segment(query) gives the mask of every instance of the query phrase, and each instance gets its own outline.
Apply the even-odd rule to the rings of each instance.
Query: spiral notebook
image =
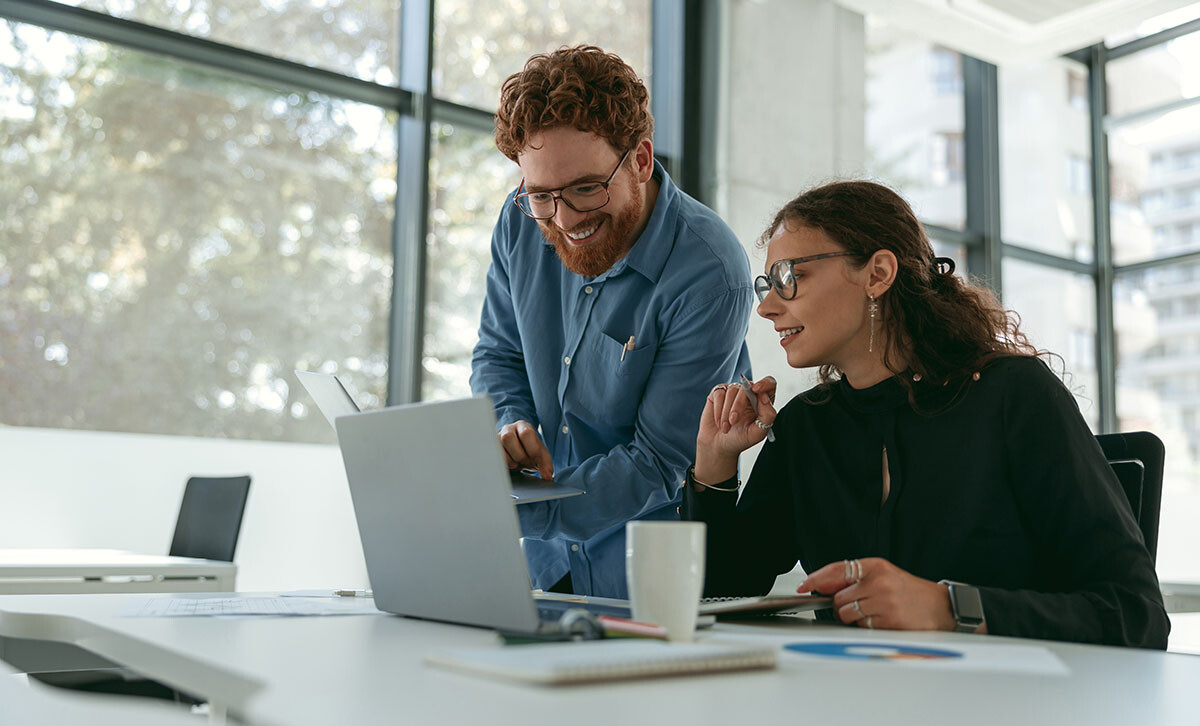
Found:
[[[740,670],[775,668],[779,659],[776,648],[759,646],[738,646],[702,643],[670,643],[653,640],[602,640],[500,647],[448,650],[428,655],[425,660],[427,664],[460,672],[511,681],[550,685],[579,684],[638,678],[680,676]]]
[[[699,611],[701,615],[714,615],[720,618],[736,618],[791,614],[832,607],[833,598],[829,596],[807,594],[803,595],[771,595],[751,597],[719,597],[702,599]]]

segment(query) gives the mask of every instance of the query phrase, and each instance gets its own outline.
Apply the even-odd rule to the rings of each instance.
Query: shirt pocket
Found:
[[[591,419],[608,426],[631,427],[634,423],[654,359],[657,346],[652,340],[627,351],[625,343],[597,328],[585,333],[575,357],[568,395],[579,407],[571,413],[584,420]]]

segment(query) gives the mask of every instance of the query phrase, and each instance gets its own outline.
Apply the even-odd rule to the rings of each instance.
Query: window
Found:
[[[1069,332],[1066,350],[1063,354],[1064,358],[1074,362],[1079,372],[1095,372],[1095,341],[1096,337],[1094,329],[1084,328],[1072,328]]]
[[[1150,430],[1163,439],[1169,456],[1164,486],[1158,568],[1161,580],[1200,580],[1200,564],[1195,559],[1195,514],[1200,511],[1200,381],[1195,371],[1200,370],[1200,308],[1198,304],[1200,266],[1193,263],[1119,275],[1117,279],[1115,325],[1118,330],[1117,409],[1121,431]]]
[[[491,227],[519,174],[492,146],[490,115],[502,81],[534,53],[578,42],[602,43],[650,80],[652,0],[533,0],[518,7],[505,0],[402,0],[143,3],[123,0],[45,0],[43,18],[70,18],[80,33],[106,36],[119,28],[120,41],[99,42],[0,19],[0,323],[0,390],[15,391],[0,409],[0,423],[301,441],[332,441],[332,434],[290,374],[294,367],[342,374],[363,406],[382,405],[401,365],[388,359],[389,350],[412,351],[421,395],[439,397],[465,394],[488,262]],[[399,200],[405,220],[414,205],[429,212],[428,235],[414,242],[395,224],[398,186],[424,174],[420,164],[399,164],[398,125],[410,109],[408,88],[362,103],[347,101],[365,91],[359,80],[394,86],[399,76],[401,18],[422,15],[412,3],[427,4],[434,41],[429,187]],[[422,341],[390,340],[408,329],[392,318],[393,294],[408,301],[407,279],[393,280],[393,247],[425,245],[425,297],[417,302],[427,333]],[[237,74],[211,70],[204,59],[158,51],[162,31],[201,38],[213,64],[239,67]],[[95,389],[65,397],[83,381]],[[323,94],[302,90],[307,82],[322,87]],[[88,9],[86,14],[68,12],[57,4]],[[666,47],[683,48],[681,38],[670,37]]]
[[[1152,109],[1174,101],[1200,96],[1200,32],[1196,32],[1106,63],[1106,72],[1109,85],[1109,112],[1116,116]]]
[[[1123,176],[1133,205],[1118,205],[1115,200],[1112,208],[1113,252],[1117,264],[1127,264],[1162,256],[1198,250],[1200,243],[1189,231],[1194,224],[1200,224],[1200,168],[1190,168],[1192,151],[1197,137],[1195,129],[1200,128],[1200,105],[1152,117],[1136,123],[1120,125],[1109,133],[1109,154],[1114,164],[1119,164],[1128,172]],[[1154,230],[1165,228],[1160,234]]]
[[[506,0],[438,0],[434,4],[436,16],[433,88],[435,94],[457,102],[490,110],[495,109],[501,82],[520,69],[531,54],[553,50],[561,46],[588,43],[601,46],[621,57],[648,83],[650,67],[651,0],[529,0],[522,2],[523,12],[514,12],[514,4]]]
[[[519,182],[519,168],[496,150],[491,134],[442,124],[434,124],[431,160],[431,217],[428,253],[428,273],[422,399],[438,399],[470,395],[468,381],[474,344],[477,340],[485,287],[485,276],[490,263],[490,246],[492,230],[508,194]]]
[[[933,135],[931,148],[932,158],[932,178],[935,185],[942,186],[962,183],[964,173],[964,141],[962,132],[938,132]]]
[[[1036,348],[1062,356],[1064,382],[1073,393],[1085,419],[1096,430],[1099,423],[1099,401],[1094,352],[1096,329],[1095,288],[1091,277],[1009,258],[1003,264],[1003,301],[1006,308],[1013,310],[1020,315],[1022,329]],[[1058,372],[1057,364],[1050,365]]]
[[[941,46],[934,46],[931,50],[931,56],[933,64],[933,84],[936,94],[943,95],[961,94],[963,90],[962,63],[961,55],[954,51]]]
[[[55,0],[63,3],[291,60],[386,85],[395,84],[398,74],[401,1],[397,0],[356,0],[352,2],[313,2],[309,0],[272,0],[268,2],[141,2],[126,0]]]
[[[1089,110],[1089,99],[1088,78],[1086,72],[1074,69],[1068,69],[1066,74],[1067,80],[1067,103],[1071,107],[1085,112]]]
[[[1090,261],[1094,256],[1089,117],[1072,107],[1070,98],[1064,97],[1060,83],[1063,77],[1086,77],[1086,67],[1063,58],[1029,64],[1003,67],[997,70],[1002,233],[1006,242],[1062,257]]]
[[[1180,103],[1200,96],[1200,32],[1194,32],[1109,62],[1105,67],[1110,83],[1109,156],[1111,163],[1122,169],[1120,190],[1112,187],[1112,255],[1118,264],[1137,263],[1149,259],[1200,250],[1200,241],[1189,233],[1193,223],[1200,223],[1200,170],[1195,162],[1200,140],[1194,131],[1200,127],[1200,104]],[[1124,114],[1135,114],[1135,118],[1123,118]]]
[[[1177,157],[1176,170],[1185,171],[1200,169],[1200,148],[1196,148],[1189,151],[1182,153]]]
[[[1113,47],[1169,29],[1179,26],[1196,19],[1200,19],[1200,2],[1193,2],[1149,19],[1132,28],[1124,29],[1105,38],[1105,45]]]
[[[1091,197],[1091,164],[1089,159],[1075,154],[1067,154],[1066,159],[1067,177],[1068,181],[1067,185],[1070,192],[1083,197]]]
[[[367,406],[384,401],[392,262],[391,232],[395,186],[395,116],[375,107],[255,85],[237,78],[31,26],[0,21],[0,92],[0,271],[1,388],[5,393],[3,424],[294,441],[332,441],[332,433],[294,381],[293,368],[346,373]]]
[[[922,221],[960,230],[965,224],[965,186],[963,182],[963,150],[964,104],[961,81],[961,56],[872,17],[866,19],[866,166],[868,174],[895,189],[906,198]],[[951,79],[957,77],[957,89]]]

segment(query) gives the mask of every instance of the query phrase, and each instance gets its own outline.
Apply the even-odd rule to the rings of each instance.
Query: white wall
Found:
[[[251,474],[252,480],[236,556],[238,590],[281,590],[314,587],[363,588],[368,581],[341,459],[337,446],[225,440],[12,427],[0,427],[0,548],[29,547],[98,547],[165,554],[169,547],[184,486],[188,476]]]

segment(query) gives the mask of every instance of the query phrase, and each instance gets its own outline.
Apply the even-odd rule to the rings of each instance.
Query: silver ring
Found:
[[[766,424],[760,419],[756,419],[754,422],[761,430],[768,431],[772,428],[772,425]]]
[[[848,582],[852,581],[853,577],[853,566],[850,560],[844,560],[845,572],[844,576],[844,580]]]
[[[720,390],[726,390],[728,386],[728,384],[718,384],[712,388],[713,391]]]
[[[854,580],[855,583],[861,582],[863,576],[862,571],[862,566],[860,560],[856,559],[852,561],[855,569]]]
[[[852,604],[853,608],[857,614],[861,617],[867,617],[862,611],[858,600],[854,600]]]
[[[866,616],[865,619],[865,623],[867,628],[869,629],[873,629],[872,618],[871,616]]]

